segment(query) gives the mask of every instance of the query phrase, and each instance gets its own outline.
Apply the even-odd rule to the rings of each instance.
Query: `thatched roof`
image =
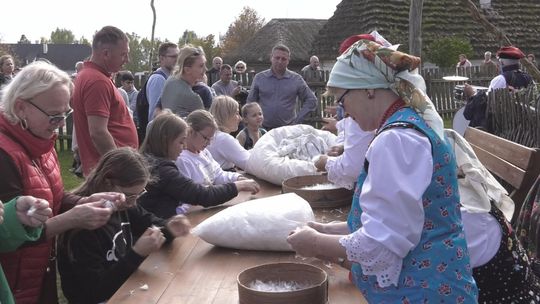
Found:
[[[289,47],[291,51],[290,65],[295,66],[309,63],[309,59],[312,54],[310,52],[315,37],[327,20],[323,19],[279,19],[271,20],[258,31],[253,38],[245,42],[239,49],[224,57],[225,62],[234,63],[238,60],[242,60],[246,62],[249,68],[263,65],[268,67],[270,63],[270,56],[271,50],[275,45],[280,43]]]
[[[344,0],[338,5],[334,14],[323,27],[317,36],[311,52],[318,54],[321,59],[331,60],[335,59],[340,42],[351,35],[365,33],[376,29],[391,42],[402,44],[401,50],[408,51],[408,20],[410,0]],[[488,50],[494,52],[499,48],[501,44],[496,37],[486,32],[482,25],[472,20],[470,12],[463,2],[458,0],[430,0],[424,1],[423,10],[422,37],[424,50],[435,39],[447,36],[458,36],[468,39],[472,44],[476,58],[483,58],[483,53]],[[482,9],[483,14],[494,24],[505,31],[512,43],[527,53],[532,53],[540,51],[540,0],[491,0],[491,8]],[[475,4],[480,8],[479,1],[474,0]]]

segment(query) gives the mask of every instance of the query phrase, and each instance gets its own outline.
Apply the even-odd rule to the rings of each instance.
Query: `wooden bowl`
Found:
[[[274,263],[261,265],[246,269],[238,275],[237,280],[240,304],[326,304],[328,301],[328,278],[325,271],[317,267],[308,264],[298,263]],[[250,287],[255,280],[259,280],[265,283],[272,282],[295,282],[306,287],[298,290],[277,292],[255,290]]]
[[[325,184],[329,183],[326,175],[310,175],[306,176],[299,176],[287,179],[282,184],[282,192],[285,193],[293,192],[308,201],[312,208],[333,208],[351,204],[353,191],[344,188],[326,189],[321,189],[317,190],[313,189],[301,189],[307,186],[311,186],[319,184]]]

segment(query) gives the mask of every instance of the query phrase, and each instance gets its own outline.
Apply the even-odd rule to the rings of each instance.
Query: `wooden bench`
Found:
[[[515,204],[515,209],[512,220],[512,224],[515,224],[525,197],[540,173],[540,149],[530,148],[499,137],[475,128],[467,127],[464,138],[470,143],[479,159],[486,168],[494,175],[501,179],[508,184],[508,191]]]

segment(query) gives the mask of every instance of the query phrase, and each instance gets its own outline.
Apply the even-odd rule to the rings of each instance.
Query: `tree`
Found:
[[[31,43],[29,39],[23,34],[22,33],[20,40],[19,39],[18,44],[29,44]]]
[[[444,37],[435,40],[429,45],[426,51],[428,59],[440,67],[450,67],[454,66],[458,59],[459,54],[464,54],[469,58],[473,53],[473,49],[471,44],[469,40],[463,38],[455,37]]]
[[[183,34],[181,38],[179,39],[178,44],[181,48],[183,45],[190,44],[198,46],[196,43],[198,41],[198,37],[196,33],[194,31],[186,29]]]
[[[55,44],[73,44],[75,41],[75,37],[71,30],[63,29],[56,28],[56,30],[52,32],[51,31],[50,43]]]
[[[128,64],[124,65],[124,69],[129,70],[134,73],[139,72],[145,71],[149,71],[153,63],[149,62],[151,53],[157,54],[159,46],[162,42],[159,38],[154,39],[154,45],[150,40],[146,38],[142,38],[135,33],[126,33],[129,39],[129,43],[130,53],[129,52],[130,61]]]
[[[221,55],[221,51],[220,47],[216,47],[215,36],[211,34],[205,37],[200,37],[193,31],[189,30],[185,30],[181,38],[179,39],[178,44],[181,47],[186,44],[190,44],[197,47],[201,47],[203,49],[206,59],[210,61],[213,57]]]
[[[81,36],[80,39],[75,41],[75,43],[89,45],[91,45],[90,41],[83,36]]]
[[[211,61],[213,57],[220,56],[221,54],[221,49],[218,45],[216,47],[215,36],[211,34],[207,36],[199,39],[198,38],[196,43],[195,44],[201,47],[204,51],[207,61]]]
[[[242,44],[247,41],[254,36],[257,31],[263,26],[265,21],[264,18],[259,17],[258,13],[253,9],[247,6],[242,9],[240,14],[237,18],[229,27],[226,33],[222,38],[221,49],[224,54],[227,54],[234,50],[238,49]]]
[[[136,71],[150,71],[154,68],[157,68],[159,65],[158,59],[153,60],[153,62],[149,61],[151,51],[154,54],[158,54],[159,46],[165,41],[161,41],[159,38],[155,38],[153,44],[152,41],[146,38],[143,38],[140,43],[140,49],[143,55],[144,61],[140,63],[141,69]]]
[[[10,46],[6,44],[0,44],[0,56],[7,55],[12,55],[14,54]]]
[[[129,54],[130,62],[124,65],[124,69],[132,71],[134,73],[139,71],[143,71],[145,69],[145,65],[148,61],[148,57],[145,57],[142,49],[140,46],[140,37],[135,33],[126,33],[129,39],[129,50],[130,48]]]

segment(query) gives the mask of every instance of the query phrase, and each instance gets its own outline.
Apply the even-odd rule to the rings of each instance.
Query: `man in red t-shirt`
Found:
[[[101,156],[107,152],[118,147],[130,146],[138,149],[138,141],[136,128],[128,110],[127,106],[111,78],[111,74],[119,71],[125,63],[129,62],[129,40],[125,33],[113,26],[106,26],[95,34],[92,45],[92,54],[89,61],[84,62],[84,67],[78,74],[76,79],[72,102],[75,129],[83,171],[85,177],[97,163]]]

